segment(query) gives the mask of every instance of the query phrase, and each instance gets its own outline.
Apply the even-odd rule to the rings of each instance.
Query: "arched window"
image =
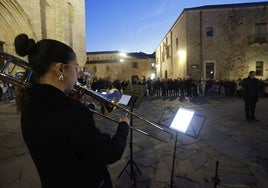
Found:
[[[69,26],[69,44],[72,48],[73,46],[73,25],[74,15],[73,11],[74,13],[73,7],[70,2],[69,4],[68,2],[68,12],[69,24],[68,22]]]
[[[138,68],[138,63],[137,62],[133,62],[132,64],[132,68]]]

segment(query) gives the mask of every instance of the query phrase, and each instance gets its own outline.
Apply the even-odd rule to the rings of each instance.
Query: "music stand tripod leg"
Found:
[[[120,173],[117,178],[121,178],[120,177],[122,174],[126,169],[130,162],[130,160],[129,160],[123,169]],[[126,172],[128,173],[127,170]]]
[[[119,179],[120,177],[125,170],[131,178],[131,180],[134,180],[134,187],[136,187],[136,179],[134,170],[134,166],[135,166],[139,173],[142,174],[141,170],[139,169],[137,164],[136,163],[133,159],[133,131],[134,130],[130,129],[130,141],[129,145],[130,151],[130,159],[123,169],[118,176]],[[132,124],[133,118],[131,113],[130,118],[130,124],[132,127]],[[130,164],[130,174],[126,169],[129,164]],[[133,109],[131,106],[131,111],[132,113]]]
[[[178,133],[176,132],[175,144],[174,145],[173,157],[172,168],[171,175],[170,184],[170,188],[172,188],[174,183],[173,177],[174,173],[174,167],[175,163],[176,153],[177,141]]]

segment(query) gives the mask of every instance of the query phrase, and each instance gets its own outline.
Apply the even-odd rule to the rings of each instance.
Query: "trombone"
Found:
[[[158,129],[168,134],[169,138],[167,139],[159,137],[152,133],[149,133],[137,128],[134,128],[131,124],[129,127],[134,130],[163,142],[169,142],[172,136],[168,131],[152,122],[144,118],[128,109],[121,106],[116,103],[119,101],[120,93],[117,89],[112,89],[105,94],[101,94],[92,90],[87,89],[77,84],[73,87],[73,92],[76,93],[81,90],[83,94],[89,96],[101,103],[101,113],[95,110],[89,109],[94,113],[115,122],[119,122],[118,121],[106,115],[112,112],[117,108],[124,111],[132,116],[137,118]],[[0,52],[0,60],[6,61],[1,69],[0,74],[0,79],[13,84],[19,87],[27,87],[27,88],[31,87],[30,80],[32,74],[32,70],[28,62],[27,62],[12,55],[2,52]],[[24,70],[20,72],[17,72],[14,71],[21,67]],[[23,75],[17,73],[20,73],[23,72]]]
[[[112,112],[116,109],[120,109],[126,112],[126,114],[130,114],[132,116],[139,119],[156,128],[168,134],[169,135],[169,139],[165,139],[155,135],[153,133],[149,133],[137,128],[132,127],[134,126],[128,126],[132,129],[136,131],[164,142],[168,142],[171,138],[172,137],[170,133],[162,127],[161,127],[154,123],[144,118],[128,109],[123,107],[118,104],[119,98],[117,98],[119,91],[116,89],[112,89],[107,92],[108,93],[102,95],[92,90],[86,89],[80,86],[76,85],[75,85],[73,90],[76,92],[79,90],[79,91],[83,91],[85,95],[89,96],[95,99],[101,103],[101,108],[100,106],[101,113],[95,110],[89,109],[93,112],[112,121],[117,122],[119,122],[113,118],[106,116]]]

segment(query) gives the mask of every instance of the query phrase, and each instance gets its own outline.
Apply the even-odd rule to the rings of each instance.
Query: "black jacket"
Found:
[[[244,78],[242,82],[242,94],[244,101],[246,101],[257,102],[259,97],[259,80],[256,78],[251,79],[250,77],[246,77],[248,78]]]
[[[61,91],[50,85],[39,84],[34,86],[30,90],[30,99],[28,104],[22,112],[21,123],[23,136],[38,171],[43,188],[77,188],[98,187],[103,179],[109,175],[106,165],[113,163],[121,158],[126,145],[127,137],[129,129],[126,122],[119,123],[116,134],[111,139],[110,135],[101,133],[95,125],[92,113],[82,104],[69,98]]]

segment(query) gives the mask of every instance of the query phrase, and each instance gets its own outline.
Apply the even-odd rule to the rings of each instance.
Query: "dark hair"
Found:
[[[250,75],[256,72],[254,71],[250,71],[249,74]]]
[[[42,76],[46,73],[51,65],[55,62],[60,62],[64,64],[68,64],[68,62],[72,60],[76,60],[76,55],[72,48],[65,44],[59,41],[50,39],[45,39],[41,40],[36,43],[33,39],[31,39],[25,34],[20,34],[14,39],[15,46],[15,50],[17,54],[23,57],[28,55],[28,59],[30,67],[32,68],[33,72],[31,80],[31,84],[34,84]],[[17,97],[17,106],[20,112],[25,104],[25,97],[29,95],[27,95],[27,89],[21,89]]]
[[[29,39],[27,35],[25,34],[19,34],[15,39],[15,49],[17,54],[21,56],[25,56],[28,55],[28,57],[29,63],[33,70],[33,74],[35,75],[36,79],[38,79],[47,72],[52,63],[56,62],[60,62],[66,64],[70,61],[76,59],[76,56],[72,48],[61,42],[56,40],[48,39],[43,39],[36,43],[33,39]]]

